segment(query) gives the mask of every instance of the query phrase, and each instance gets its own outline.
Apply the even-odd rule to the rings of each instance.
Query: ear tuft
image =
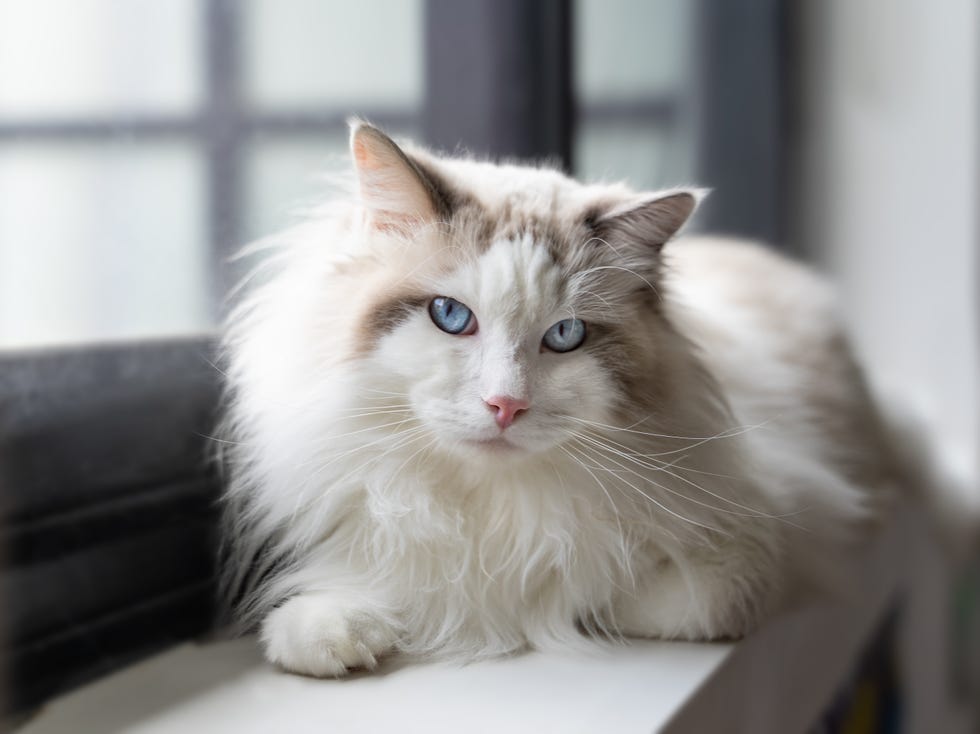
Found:
[[[390,138],[378,129],[365,122],[354,119],[350,121],[351,133],[350,144],[353,161],[359,184],[360,197],[368,212],[372,226],[379,229],[406,232],[418,225],[433,222],[445,215],[446,203],[434,181]]]

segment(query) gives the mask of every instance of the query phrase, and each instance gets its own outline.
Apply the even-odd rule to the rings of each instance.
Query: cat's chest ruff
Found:
[[[588,496],[552,478],[529,469],[516,485],[512,477],[505,486],[490,480],[467,487],[445,486],[415,487],[415,495],[394,514],[374,518],[374,546],[381,552],[374,557],[379,571],[418,580],[420,588],[445,589],[448,585],[465,593],[499,591],[514,599],[541,589],[585,579],[620,577],[622,569],[628,566],[628,530],[625,521]]]

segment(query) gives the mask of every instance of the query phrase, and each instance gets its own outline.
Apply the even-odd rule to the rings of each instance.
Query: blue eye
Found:
[[[585,322],[573,318],[560,321],[551,326],[544,335],[542,342],[549,350],[560,353],[572,351],[582,345],[586,336],[586,327]]]
[[[476,320],[471,310],[463,304],[449,297],[436,297],[429,304],[429,313],[432,320],[440,329],[450,334],[459,335],[465,335],[474,333],[476,329]]]

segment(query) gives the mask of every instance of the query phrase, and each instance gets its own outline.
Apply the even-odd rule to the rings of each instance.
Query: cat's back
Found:
[[[747,357],[755,363],[753,382],[758,382],[760,361],[807,371],[825,365],[843,345],[838,343],[842,337],[833,290],[826,281],[812,271],[760,245],[744,240],[710,237],[687,237],[671,242],[664,251],[665,280],[670,316],[686,335],[711,357],[728,361]]]
[[[724,303],[734,320],[751,319],[768,331],[775,330],[783,337],[815,335],[837,327],[835,296],[829,284],[812,270],[752,241],[720,237],[693,236],[680,238],[669,243],[664,252],[666,282],[670,295],[683,304],[698,309],[709,309]],[[797,318],[804,315],[811,317],[802,323]]]
[[[875,409],[842,327],[835,290],[819,274],[765,247],[750,242],[726,238],[690,237],[671,242],[665,250],[665,283],[668,293],[668,312],[678,329],[696,345],[710,372],[718,380],[740,423],[762,426],[758,434],[782,452],[810,456],[863,485],[878,483],[881,466],[881,435]]]

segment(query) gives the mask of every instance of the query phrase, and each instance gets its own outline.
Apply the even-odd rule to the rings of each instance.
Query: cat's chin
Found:
[[[505,452],[523,452],[524,448],[511,442],[502,436],[498,436],[490,439],[468,439],[463,442],[473,448],[494,453]]]
[[[529,456],[532,452],[526,447],[510,440],[503,436],[497,436],[490,438],[482,438],[462,439],[455,444],[456,452],[468,458],[475,458],[489,460],[518,459]]]

